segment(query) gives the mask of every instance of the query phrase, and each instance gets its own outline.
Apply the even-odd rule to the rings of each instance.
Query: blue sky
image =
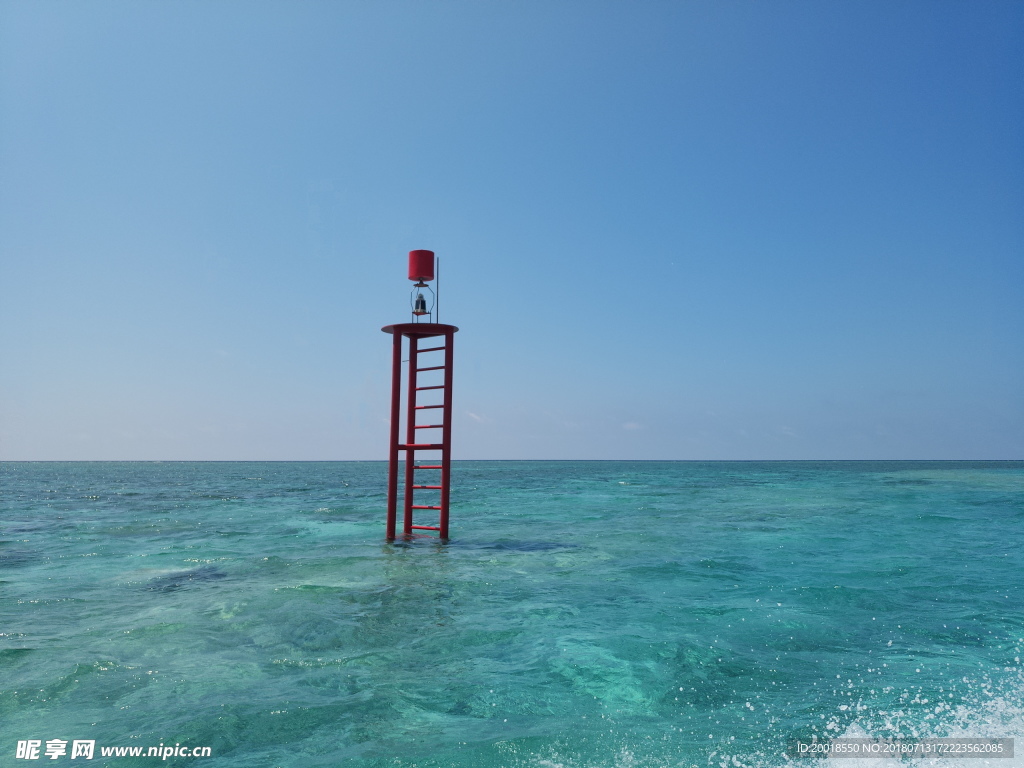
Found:
[[[283,2],[0,2],[0,459],[380,459],[386,457],[390,340],[379,327],[408,318],[407,250],[428,247],[442,259],[442,321],[459,325],[455,378],[454,458],[701,459],[1024,459],[1024,5],[1018,2]]]

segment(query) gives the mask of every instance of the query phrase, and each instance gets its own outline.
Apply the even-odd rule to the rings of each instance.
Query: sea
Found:
[[[456,461],[452,473],[451,538],[385,541],[386,462],[9,462],[0,464],[0,766],[65,765],[344,768],[754,768],[918,765],[1024,767],[1024,462],[860,462]],[[1016,751],[880,757],[799,757],[792,745],[842,739],[1000,739]]]

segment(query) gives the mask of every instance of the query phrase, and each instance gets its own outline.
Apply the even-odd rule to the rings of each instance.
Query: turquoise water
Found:
[[[0,466],[0,765],[33,765],[14,756],[18,740],[91,739],[98,745],[92,764],[153,765],[157,758],[102,758],[98,746],[209,745],[211,758],[169,758],[164,764],[222,766],[645,768],[649,766],[782,766],[788,740],[815,735],[1015,737],[1017,758],[990,761],[1004,768],[1024,765],[1024,462],[456,462],[453,472],[452,541],[383,542],[385,463],[8,463]]]

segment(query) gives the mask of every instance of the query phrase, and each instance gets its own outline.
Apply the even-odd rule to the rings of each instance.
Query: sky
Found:
[[[407,251],[431,248],[441,260],[440,321],[455,324],[454,459],[1024,459],[1024,4],[1019,2],[604,0],[110,1],[0,0],[0,460],[380,460],[387,456],[391,340],[380,327],[408,320]]]

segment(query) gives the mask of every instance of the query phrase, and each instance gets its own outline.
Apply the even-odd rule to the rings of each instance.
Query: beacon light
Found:
[[[427,250],[411,250],[409,254],[409,270],[408,275],[410,280],[416,281],[410,296],[410,303],[412,310],[413,320],[418,323],[421,316],[432,316],[436,300],[435,294],[426,283],[435,279],[435,255],[433,251]],[[424,288],[428,296],[425,296],[423,290],[419,290]],[[432,321],[434,317],[429,317],[427,321]]]

